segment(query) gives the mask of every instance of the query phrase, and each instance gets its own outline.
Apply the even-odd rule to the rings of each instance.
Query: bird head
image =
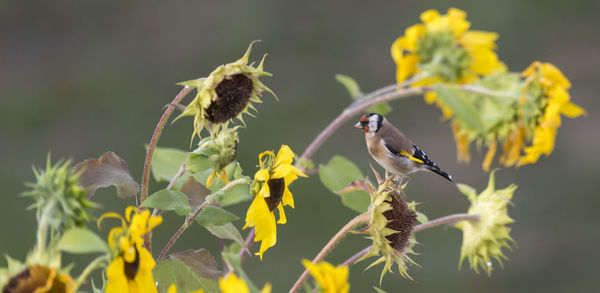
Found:
[[[352,127],[363,129],[366,134],[368,133],[373,134],[375,133],[381,128],[384,118],[382,115],[375,113],[370,113],[362,116],[359,121]]]

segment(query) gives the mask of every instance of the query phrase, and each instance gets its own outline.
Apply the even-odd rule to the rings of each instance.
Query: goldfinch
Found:
[[[438,174],[452,182],[452,177],[447,173],[441,170],[419,147],[414,144],[400,131],[385,119],[382,115],[375,113],[364,114],[354,126],[354,128],[359,128],[364,130],[366,143],[370,154],[378,163],[388,171],[396,175],[404,176],[419,171],[427,170]]]

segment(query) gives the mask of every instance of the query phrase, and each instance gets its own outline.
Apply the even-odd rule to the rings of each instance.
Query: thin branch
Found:
[[[175,107],[170,104],[178,104],[193,88],[186,85],[177,95],[173,100],[166,108],[156,127],[151,139],[150,143],[148,147],[144,163],[144,168],[142,178],[141,186],[141,190],[140,194],[136,198],[136,204],[139,209],[141,204],[147,197],[148,195],[148,189],[150,170],[151,162],[153,154],[159,138],[165,125],[172,113]]]
[[[157,258],[157,262],[163,258],[168,251],[174,244],[176,241],[189,226],[193,223],[200,212],[208,205],[214,202],[216,200],[213,198],[206,200],[199,206],[190,214],[188,216],[182,225],[178,230],[171,238],[165,246],[161,251],[161,252]],[[236,185],[248,181],[244,178],[239,178],[232,181],[222,188],[221,191],[226,191]]]
[[[250,254],[250,249],[253,243],[253,241],[255,237],[255,228],[254,226],[247,236],[246,241],[245,239],[246,246],[248,249],[248,251],[246,251],[242,248],[240,251],[239,255],[240,259],[240,263],[244,261],[245,256]]]
[[[451,224],[465,220],[475,222],[479,220],[479,215],[475,214],[455,214],[436,219],[423,224],[417,225],[413,227],[413,232],[417,232],[434,227],[446,224]]]
[[[427,222],[427,223],[414,226],[413,232],[417,232],[434,227],[445,224],[449,224],[454,223],[465,220],[472,221],[478,221],[480,217],[476,214],[454,214]],[[348,266],[352,265],[371,250],[373,246],[370,245],[349,258],[340,265]]]
[[[110,261],[110,257],[107,255],[101,255],[95,259],[89,264],[86,267],[77,279],[77,280],[74,287],[72,292],[77,292],[77,290],[85,281],[91,272],[98,268],[105,262],[106,262]]]
[[[345,236],[348,232],[360,225],[368,222],[370,218],[369,212],[358,215],[349,222],[339,231],[330,240],[313,260],[312,263],[317,263],[323,260],[336,246]],[[308,278],[309,272],[306,268],[302,274],[291,289],[290,288],[290,293],[294,293],[298,291],[301,287],[304,282]]]

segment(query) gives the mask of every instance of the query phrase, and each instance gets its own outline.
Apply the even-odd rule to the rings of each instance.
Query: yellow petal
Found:
[[[288,165],[292,164],[294,156],[295,156],[290,147],[286,145],[282,145],[280,149],[277,154],[274,166],[287,165]]]
[[[458,40],[458,43],[464,47],[467,48],[486,47],[484,48],[492,49],[496,48],[495,42],[498,37],[497,33],[482,31],[478,31],[470,30],[461,35]]]
[[[175,285],[176,284],[171,284],[168,289],[167,292],[168,293],[177,293],[177,289]]]
[[[489,48],[483,47],[477,47],[469,51],[469,54],[471,61],[469,68],[474,73],[482,75],[487,75],[494,72],[498,70],[501,66],[496,53]]]
[[[420,59],[418,55],[413,53],[405,55],[401,61],[402,62],[397,62],[397,66],[396,77],[398,83],[403,81],[417,72],[417,65]]]
[[[490,143],[489,141],[488,151],[483,162],[482,166],[483,170],[487,172],[490,170],[490,166],[496,152],[497,146],[497,141],[493,138]]]
[[[255,227],[255,242],[261,241],[261,245],[258,254],[261,260],[264,252],[269,248],[275,245],[276,241],[276,223],[274,214],[270,211],[266,202],[262,196],[256,196],[248,209],[246,216],[246,224],[243,228],[250,227]]]
[[[277,207],[279,212],[279,221],[278,219],[277,224],[285,224],[287,223],[287,219],[285,213],[284,208],[282,204],[283,203],[279,203]]]
[[[249,289],[247,285],[243,279],[239,278],[233,273],[228,273],[224,278],[220,278],[219,281],[219,286],[222,292],[225,293],[249,293]]]
[[[268,170],[264,169],[261,169],[255,173],[255,177],[254,178],[255,180],[265,182],[269,180],[269,174]]]
[[[430,9],[426,11],[422,13],[421,12],[420,18],[423,23],[427,24],[432,22],[438,18],[440,17],[440,15],[438,11],[434,9]]]
[[[546,79],[550,81],[554,86],[559,86],[564,87],[568,89],[571,85],[569,81],[557,67],[550,63],[543,63],[541,66],[542,76]]]
[[[271,289],[271,285],[270,283],[266,283],[262,289],[261,289],[260,293],[271,293],[272,287]]]
[[[581,107],[573,103],[569,102],[567,103],[561,107],[560,112],[564,115],[570,118],[575,118],[581,115],[587,115],[586,110]]]

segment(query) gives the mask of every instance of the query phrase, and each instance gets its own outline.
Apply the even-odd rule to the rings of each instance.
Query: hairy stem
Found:
[[[353,229],[360,225],[368,222],[370,218],[370,214],[368,212],[359,215],[354,218],[338,231],[322,249],[316,257],[312,261],[312,263],[317,263],[323,260],[337,245],[345,236],[349,232]],[[305,269],[302,274],[291,289],[290,288],[290,293],[294,293],[298,291],[306,280],[309,274],[308,269]]]
[[[37,238],[37,244],[35,249],[36,253],[36,258],[39,260],[42,254],[42,253],[46,251],[47,238],[48,234],[48,230],[53,211],[56,205],[55,200],[51,200],[43,209],[38,220],[38,226],[36,238]]]
[[[100,267],[106,262],[110,261],[110,256],[108,255],[102,255],[93,260],[91,263],[86,266],[86,267],[77,279],[73,292],[77,292],[78,288],[84,283],[91,272]]]
[[[465,220],[472,221],[479,221],[479,215],[475,214],[454,214],[436,219],[423,224],[417,225],[413,227],[413,232],[417,232],[434,227],[445,224],[449,224],[454,223]],[[366,254],[374,247],[370,245],[349,258],[340,265],[348,266],[353,264]]]
[[[171,247],[173,246],[176,241],[189,226],[193,223],[200,212],[208,205],[214,202],[216,200],[211,198],[206,200],[199,206],[190,214],[188,216],[182,225],[178,230],[171,238],[165,246],[161,251],[161,252],[157,258],[157,262],[163,258]],[[220,190],[225,191],[240,183],[247,182],[247,179],[243,178],[239,178],[230,182]]]
[[[141,190],[140,194],[136,198],[136,203],[138,208],[140,208],[141,203],[147,198],[148,194],[148,189],[150,170],[151,162],[153,154],[159,138],[166,123],[175,108],[172,104],[177,104],[193,89],[186,85],[177,95],[169,105],[167,105],[165,110],[156,127],[148,147],[144,163],[144,168],[142,178],[141,186]]]
[[[239,254],[240,258],[240,262],[244,262],[243,261],[246,255],[250,254],[250,251],[249,251],[253,243],[253,241],[255,237],[255,228],[254,226],[247,236],[246,241],[246,247],[248,248],[248,252],[243,249],[241,249]]]

